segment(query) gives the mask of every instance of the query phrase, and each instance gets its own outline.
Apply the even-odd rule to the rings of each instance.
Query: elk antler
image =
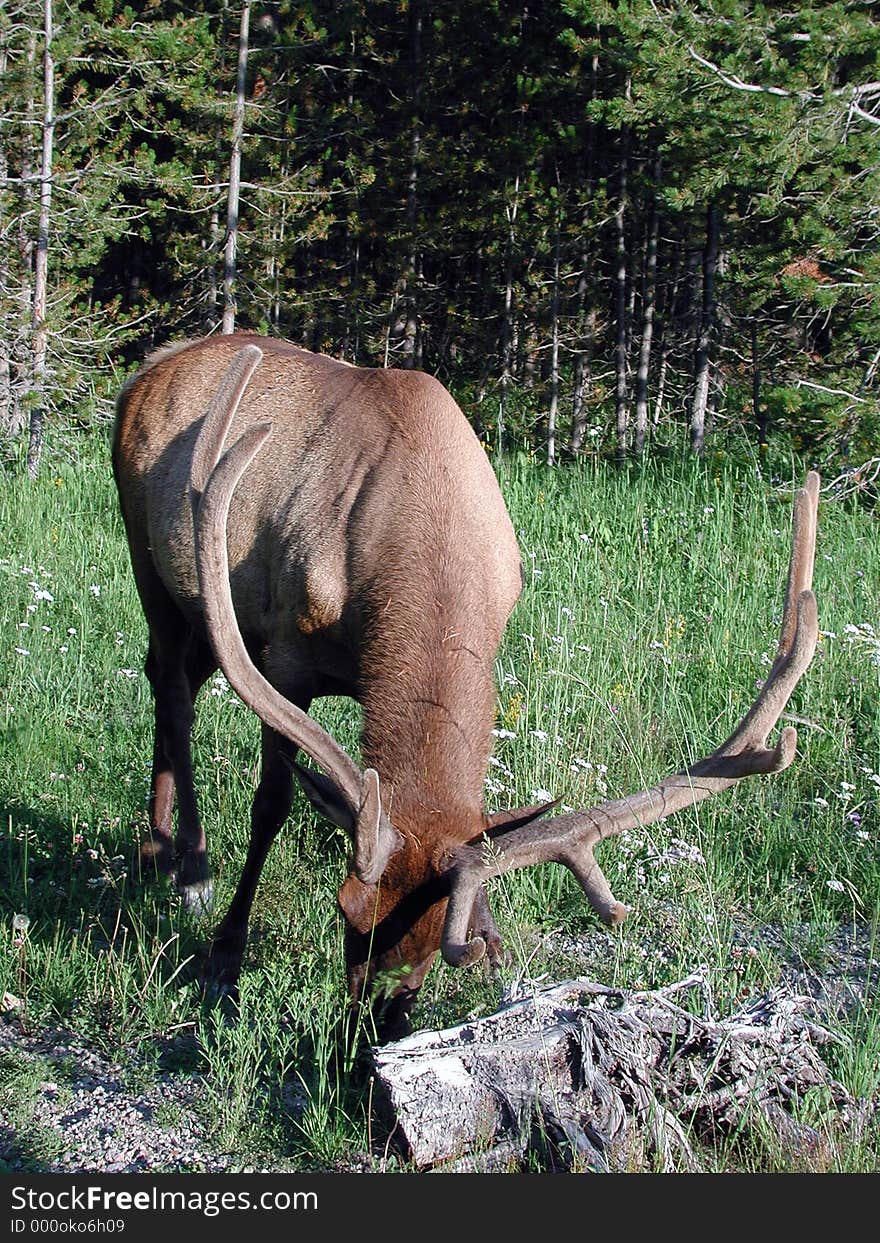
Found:
[[[246,346],[235,355],[211,401],[194,450],[191,477],[191,492],[196,540],[196,560],[206,627],[215,654],[231,686],[260,719],[301,748],[333,779],[351,808],[354,825],[354,869],[363,883],[376,883],[402,840],[381,809],[378,774],[372,768],[362,772],[334,739],[307,714],[277,691],[254,665],[249,656],[236,619],[230,586],[226,531],[230,500],[242,475],[270,435],[272,423],[259,423],[248,428],[221,459],[224,440],[251,377],[263,354],[256,346]]]
[[[480,937],[467,942],[468,922],[477,890],[484,881],[512,869],[547,861],[561,862],[574,873],[599,917],[610,926],[624,920],[628,908],[616,901],[592,851],[602,839],[641,824],[646,825],[723,790],[750,774],[779,772],[795,758],[797,730],[786,726],[774,748],[768,750],[767,737],[778,721],[796,685],[811,660],[818,637],[817,605],[811,589],[820,478],[812,471],[795,499],[791,556],[779,647],[772,669],[756,701],[729,739],[709,756],[648,790],[588,809],[493,835],[487,840],[457,849],[449,872],[451,889],[442,942],[443,957],[452,965],[463,967],[479,960],[486,949]]]

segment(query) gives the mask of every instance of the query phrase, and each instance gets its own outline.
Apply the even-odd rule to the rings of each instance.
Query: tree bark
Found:
[[[419,253],[417,231],[418,203],[418,185],[421,148],[422,50],[422,19],[421,0],[410,0],[410,45],[412,93],[412,123],[410,143],[410,165],[407,190],[406,215],[407,234],[410,250],[404,288],[404,323],[403,368],[410,369],[417,367],[421,359],[417,289],[419,276]]]
[[[240,201],[240,174],[244,127],[246,81],[251,0],[245,0],[241,15],[239,37],[235,103],[230,164],[226,238],[224,260],[224,299],[222,331],[225,335],[235,331],[237,259]]]
[[[694,1140],[772,1135],[778,1152],[808,1168],[827,1169],[832,1155],[827,1136],[838,1126],[854,1126],[857,1115],[853,1098],[837,1083],[818,1049],[836,1038],[809,1014],[808,1000],[779,989],[750,1001],[726,1019],[712,1015],[705,974],[699,973],[655,991],[624,992],[581,978],[538,990],[492,1014],[442,1031],[421,1032],[371,1051],[377,1089],[374,1101],[395,1143],[417,1167],[436,1166],[451,1172],[505,1170],[549,1149],[564,1168],[622,1172],[640,1155],[646,1168],[696,1173],[706,1149]],[[827,1112],[821,1129],[807,1126],[785,1108],[817,1088],[823,1089]],[[682,1006],[683,993],[701,987],[704,1005],[697,1018]]]
[[[11,342],[10,325],[0,325],[0,434],[8,435],[12,428],[14,408],[11,385],[11,368],[10,364]],[[2,129],[0,132],[0,237],[5,236],[5,211],[8,188],[8,157]],[[5,293],[9,278],[9,265],[7,248],[3,246],[0,250],[0,297]],[[8,54],[4,39],[0,44],[0,81],[7,71]],[[4,35],[0,33],[0,41]]]
[[[551,313],[551,359],[550,382],[550,401],[548,414],[547,463],[552,466],[556,464],[556,433],[559,386],[559,293],[560,269],[561,225],[560,212],[558,208],[557,215],[554,257],[553,286]]]
[[[512,199],[506,208],[508,231],[505,265],[505,290],[502,326],[502,367],[500,383],[499,409],[496,436],[496,452],[503,452],[506,424],[507,405],[512,375],[512,366],[514,342],[513,303],[513,281],[516,240],[516,225],[519,202],[520,177],[518,173],[515,179]]]
[[[586,392],[590,377],[592,344],[595,333],[596,310],[587,311],[587,294],[589,286],[590,254],[588,235],[590,224],[589,206],[583,213],[582,222],[580,269],[576,295],[577,309],[577,351],[575,355],[570,446],[571,452],[576,453],[581,449],[586,432],[587,411]],[[586,168],[584,178],[587,204],[592,203],[595,189],[595,124],[591,119],[586,126]],[[591,60],[590,84],[590,100],[595,101],[597,94],[599,55],[594,53]]]
[[[629,132],[625,126],[622,132],[619,177],[618,202],[615,215],[616,248],[617,252],[615,309],[616,313],[616,339],[615,362],[616,379],[615,410],[617,456],[619,463],[625,459],[628,445],[628,425],[629,419],[627,381],[627,318],[626,314],[627,270],[626,232],[625,227],[629,148]]]
[[[654,165],[654,181],[647,235],[645,281],[642,314],[642,328],[636,380],[636,395],[635,414],[636,418],[635,451],[640,458],[644,452],[648,426],[648,386],[655,307],[656,280],[659,222],[657,200],[660,184],[660,158],[656,157]]]
[[[758,351],[758,338],[757,321],[753,317],[751,325],[752,381],[752,400],[755,425],[759,446],[764,446],[767,441],[769,429],[769,423],[766,409],[762,407],[761,394],[762,376]]]
[[[703,253],[702,308],[700,328],[695,354],[694,371],[694,387],[690,415],[690,445],[692,452],[701,455],[704,449],[706,414],[708,403],[710,371],[710,352],[715,312],[715,281],[719,252],[720,216],[717,204],[711,203],[707,209],[706,232],[706,241]]]
[[[666,285],[657,324],[659,362],[657,368],[656,392],[652,417],[652,428],[656,431],[661,421],[666,391],[666,381],[673,336],[672,328],[675,323],[682,269],[682,246],[677,246],[674,251],[673,270],[671,285]]]
[[[49,233],[52,193],[52,172],[55,117],[54,94],[54,63],[52,51],[53,27],[52,0],[44,0],[44,85],[40,190],[40,205],[34,279],[33,330],[33,373],[34,403],[31,411],[27,455],[27,471],[32,480],[37,478],[44,436],[46,372],[48,329],[46,321]]]

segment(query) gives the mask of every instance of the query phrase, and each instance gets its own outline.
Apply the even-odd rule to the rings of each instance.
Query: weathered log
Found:
[[[572,1168],[694,1170],[701,1168],[693,1143],[762,1127],[771,1135],[781,1158],[815,1166],[828,1160],[827,1144],[819,1133],[799,1122],[792,1109],[809,1089],[824,1087],[836,1113],[847,1116],[853,1102],[833,1079],[814,1046],[837,1038],[803,1014],[812,1001],[776,989],[725,1020],[694,1014],[672,998],[705,983],[700,973],[668,988],[642,994],[613,989],[579,978],[511,1002],[493,1015],[443,1031],[423,1032],[372,1051],[379,1095],[391,1117],[394,1140],[418,1167],[454,1164],[455,1169],[513,1168],[528,1153],[536,1134]]]

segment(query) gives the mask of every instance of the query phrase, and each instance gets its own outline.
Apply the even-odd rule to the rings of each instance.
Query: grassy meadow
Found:
[[[257,899],[237,1019],[202,1003],[196,970],[210,927],[188,922],[168,888],[140,885],[131,858],[144,829],[153,711],[143,668],[145,635],[112,482],[106,436],[84,436],[74,451],[47,461],[36,485],[17,473],[3,477],[0,504],[0,990],[21,999],[28,1028],[65,1027],[147,1079],[163,1069],[206,1074],[205,1110],[224,1150],[291,1169],[342,1168],[370,1143],[369,1081],[338,1035],[345,1005],[341,923],[334,903],[348,851],[342,833],[317,820],[301,796],[271,855]],[[746,709],[775,652],[789,546],[791,493],[800,469],[770,483],[752,466],[721,461],[652,463],[623,472],[596,460],[552,471],[518,457],[499,464],[499,474],[522,548],[526,585],[498,658],[498,743],[486,783],[490,809],[560,796],[565,807],[584,806],[643,786],[715,749]],[[786,774],[753,780],[672,819],[604,844],[599,860],[631,917],[611,935],[601,930],[571,876],[551,864],[494,881],[490,897],[511,958],[499,981],[436,963],[414,1016],[416,1026],[439,1026],[496,1009],[503,986],[519,979],[561,979],[585,970],[582,946],[595,946],[595,978],[624,987],[659,987],[706,963],[717,1010],[727,1014],[746,996],[773,986],[791,957],[834,974],[833,937],[876,928],[880,882],[880,537],[877,518],[853,502],[822,496],[815,582],[823,638],[787,713],[799,729],[799,757]],[[250,800],[257,781],[258,723],[217,676],[199,701],[194,754],[221,912],[231,895],[245,852]],[[856,1006],[839,1020],[847,1040],[830,1053],[837,1076],[854,1094],[876,1099],[880,1090],[878,1010]],[[353,703],[326,701],[317,714],[347,748],[357,749],[358,711]],[[876,1169],[880,1139],[869,1127],[861,1141],[837,1152],[836,1169]],[[717,1151],[715,1168],[777,1168],[772,1152]]]

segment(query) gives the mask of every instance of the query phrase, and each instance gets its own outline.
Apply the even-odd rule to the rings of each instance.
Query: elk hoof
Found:
[[[214,890],[213,881],[209,878],[191,884],[183,885],[178,884],[178,890],[181,900],[182,907],[186,914],[196,919],[202,919],[211,914],[213,908]]]
[[[201,990],[202,998],[207,1005],[222,1007],[234,1013],[239,1001],[238,983],[229,983],[205,977],[202,981]]]
[[[214,1001],[238,1001],[238,984],[244,947],[242,942],[220,936],[214,940],[203,966],[201,973],[203,992],[207,1000]]]
[[[613,927],[618,925],[625,921],[629,913],[629,909],[625,904],[618,902],[613,902],[606,910],[601,913],[602,922],[608,926]]]

